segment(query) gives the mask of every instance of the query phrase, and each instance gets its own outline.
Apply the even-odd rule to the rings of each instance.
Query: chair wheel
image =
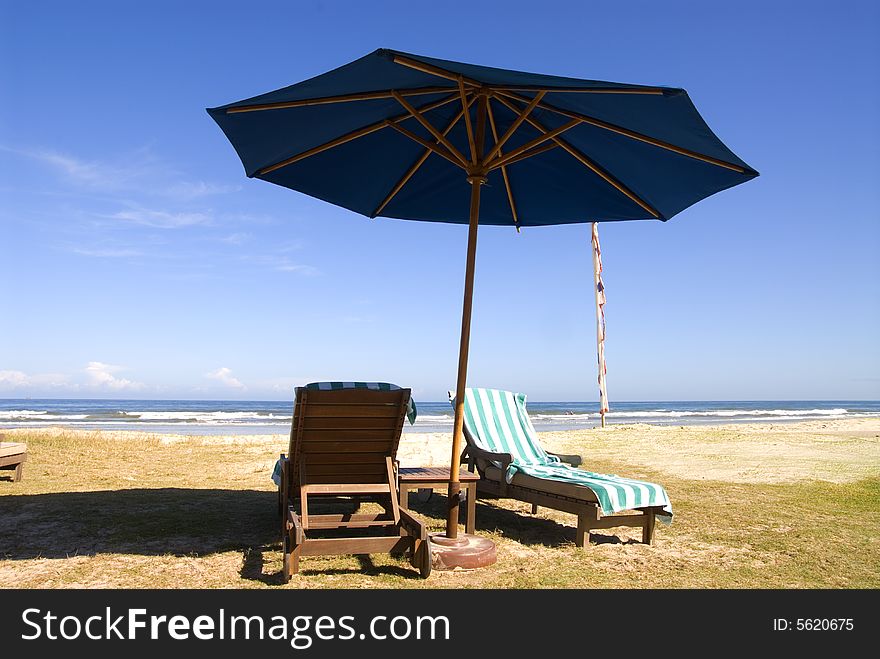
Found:
[[[422,578],[426,579],[431,575],[432,569],[432,555],[430,539],[427,539],[422,542],[419,552],[420,556],[417,556],[419,573]]]

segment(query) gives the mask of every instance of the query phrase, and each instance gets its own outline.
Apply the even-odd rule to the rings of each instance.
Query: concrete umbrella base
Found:
[[[474,569],[488,566],[496,563],[496,551],[495,544],[489,539],[470,534],[462,534],[453,540],[441,533],[431,533],[430,538],[432,557],[432,566],[434,570]]]

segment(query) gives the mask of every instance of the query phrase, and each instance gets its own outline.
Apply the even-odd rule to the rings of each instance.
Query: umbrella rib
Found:
[[[545,103],[539,103],[538,107],[571,118],[576,119],[584,123],[597,127],[640,141],[692,158],[744,174],[748,172],[746,168],[660,140],[587,115],[564,109]],[[526,102],[530,99],[512,93],[500,92],[498,93],[521,102]]]
[[[392,98],[392,89],[372,92],[362,92],[344,95],[287,101],[231,107],[226,109],[226,114],[233,114],[276,109],[284,109],[300,107],[363,100],[370,100]],[[411,96],[450,92],[455,91],[455,88],[447,87],[426,87],[404,90],[401,94],[405,96]]]
[[[530,158],[559,147],[560,145],[553,139],[528,151],[508,159],[501,165],[490,167],[491,170],[499,166],[505,169],[517,162]]]
[[[491,86],[492,91],[503,92],[532,92],[543,91],[549,93],[583,93],[616,94],[651,95],[664,95],[665,89],[658,87],[622,87],[566,88],[562,87],[556,88],[521,87],[499,86]]]
[[[472,164],[476,166],[476,146],[471,119],[469,111],[464,112],[466,131],[468,139]],[[464,85],[464,79],[460,76],[458,79],[458,85],[462,106],[464,108],[469,106]]]
[[[392,59],[397,64],[439,77],[453,81],[457,81],[461,80],[464,84],[477,87],[481,87],[482,83],[477,81],[439,67],[418,61],[401,55],[395,54]]]
[[[371,215],[371,217],[376,217],[384,210],[391,201],[409,181],[428,158],[433,150],[426,148],[422,154],[398,181],[382,202]],[[466,112],[463,108],[444,129],[442,132],[444,136],[448,134]],[[472,96],[468,103],[468,108],[475,98]]]
[[[594,162],[579,150],[561,138],[553,136],[552,140],[587,168],[656,218],[661,219],[663,215],[642,199],[621,182]],[[544,133],[548,132],[545,127],[530,116],[527,121],[536,129]],[[498,97],[499,101],[513,111],[517,112],[518,108],[508,101]]]
[[[544,90],[538,92],[527,106],[514,120],[501,139],[499,140],[496,133],[494,138],[496,142],[485,158],[485,162],[490,161],[497,153],[500,157],[500,149],[505,144],[526,118],[543,98],[546,93]]]
[[[519,156],[529,151],[534,147],[554,138],[558,135],[582,123],[576,119],[569,122],[552,130],[541,129],[542,135],[535,138],[511,151],[505,156],[500,158],[493,163],[489,164],[489,169],[495,169],[515,159]],[[535,125],[530,118],[524,117],[530,124]]]
[[[435,137],[437,141],[445,147],[455,158],[459,160],[461,165],[467,167],[467,162],[465,158],[451,142],[447,139],[445,135],[423,116],[421,112],[411,105],[403,96],[396,92],[392,92],[396,100],[424,127]]]
[[[256,175],[263,175],[340,145],[380,130],[387,126],[387,121],[397,122],[412,118],[408,113],[395,116],[387,120],[383,120],[351,132],[288,158],[279,162],[265,167],[257,171]],[[450,103],[458,99],[458,95],[454,94],[445,98],[422,107],[422,111],[429,111]]]
[[[516,230],[520,232],[519,220],[506,165],[502,165],[501,170],[502,176],[506,191],[511,212]],[[497,150],[498,156],[503,156],[501,149],[498,143],[498,135],[493,111],[491,107],[491,98],[487,104],[487,112],[491,130],[496,145],[493,149],[493,153]]]
[[[463,168],[462,163],[438,144],[433,144],[429,141],[419,136],[394,122],[387,120],[386,124],[407,137],[446,159],[453,164]]]

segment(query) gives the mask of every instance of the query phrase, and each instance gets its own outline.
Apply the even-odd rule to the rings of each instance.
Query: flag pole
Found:
[[[592,222],[591,246],[594,276],[594,289],[596,310],[597,344],[598,374],[600,412],[602,429],[606,426],[605,415],[609,410],[606,383],[606,368],[604,351],[605,331],[605,320],[604,313],[605,297],[604,284],[602,278],[602,265],[597,222]]]

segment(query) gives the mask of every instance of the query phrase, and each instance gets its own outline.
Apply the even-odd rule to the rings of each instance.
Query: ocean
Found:
[[[167,434],[221,435],[226,434],[286,434],[290,429],[292,401],[125,400],[115,399],[0,399],[0,428],[38,428],[54,426],[94,430],[133,430]],[[827,401],[679,401],[613,402],[605,421],[610,424],[645,423],[663,425],[679,425],[845,419],[859,417],[880,416],[880,401]],[[565,430],[597,427],[600,421],[596,402],[528,402],[528,410],[537,431]],[[406,423],[404,432],[451,432],[453,419],[451,406],[446,402],[417,402],[418,417],[414,427]]]

